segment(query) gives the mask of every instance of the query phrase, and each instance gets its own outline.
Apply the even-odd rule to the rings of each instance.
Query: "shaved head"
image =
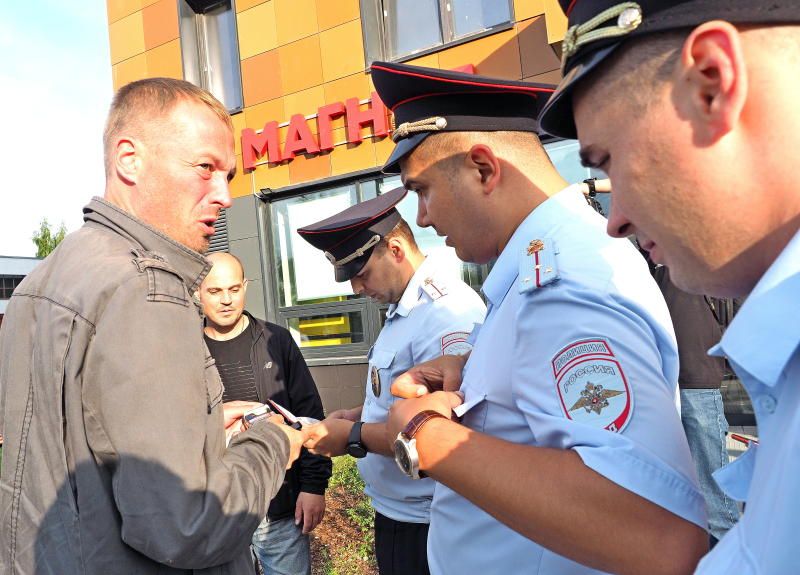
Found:
[[[236,270],[240,279],[245,280],[244,274],[243,265],[240,259],[234,255],[226,252],[214,252],[205,256],[207,260],[212,263],[212,272],[209,273],[209,277],[216,269],[218,273],[223,268],[227,268],[231,270]]]

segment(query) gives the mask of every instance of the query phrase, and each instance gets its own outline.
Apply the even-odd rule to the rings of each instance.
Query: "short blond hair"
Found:
[[[111,160],[114,141],[117,135],[133,126],[140,129],[146,124],[164,118],[180,101],[191,101],[205,104],[233,131],[232,119],[226,108],[211,93],[184,80],[158,77],[139,80],[122,86],[116,93],[112,101],[105,127],[103,138],[105,164],[107,176],[111,173]]]

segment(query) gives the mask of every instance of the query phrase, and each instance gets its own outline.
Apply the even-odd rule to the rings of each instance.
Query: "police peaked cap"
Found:
[[[562,81],[545,106],[539,119],[543,132],[565,138],[577,138],[572,109],[572,96],[575,85],[605,60],[627,40],[659,32],[695,27],[705,22],[719,19],[735,24],[786,24],[800,22],[800,2],[793,0],[643,0],[636,2],[621,2],[610,0],[558,0],[568,19],[568,29],[562,44]]]
[[[397,145],[383,169],[384,173],[399,173],[399,161],[408,154],[429,135],[436,132],[471,131],[515,131],[538,132],[537,115],[555,86],[492,78],[451,71],[376,61],[371,66],[372,80],[378,94],[386,106],[393,112],[395,128],[392,137]]]
[[[334,265],[335,281],[342,282],[350,280],[365,266],[375,247],[397,224],[402,219],[395,206],[406,196],[406,188],[400,187],[371,199],[352,206],[328,218],[297,230],[298,234],[315,247],[325,252],[325,256]]]

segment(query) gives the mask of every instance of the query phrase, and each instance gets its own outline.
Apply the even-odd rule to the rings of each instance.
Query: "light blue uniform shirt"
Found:
[[[461,354],[471,349],[466,340],[475,325],[483,321],[486,308],[479,295],[465,283],[447,271],[447,265],[437,265],[437,256],[431,255],[422,263],[413,276],[398,303],[391,305],[386,314],[386,322],[370,352],[365,401],[361,419],[368,423],[385,422],[389,408],[396,399],[389,392],[393,380],[413,366],[444,354]],[[403,474],[392,457],[369,453],[365,458],[358,460],[359,471],[365,483],[365,493],[369,496],[376,511],[394,520],[413,523],[428,523],[434,484],[431,479],[413,480]],[[376,377],[380,385],[376,397],[373,381]]]
[[[704,575],[776,575],[800,573],[800,554],[797,548],[800,538],[800,398],[800,245],[799,231],[758,283],[725,333],[720,344],[711,350],[712,355],[726,355],[750,395],[757,420],[760,444],[750,448],[734,462],[714,473],[718,483],[733,498],[747,501],[746,509],[741,519],[701,563],[696,573]]]
[[[587,466],[619,485],[698,525],[706,526],[704,505],[676,405],[678,360],[674,333],[666,305],[643,260],[629,241],[607,237],[604,219],[589,207],[577,186],[571,186],[541,204],[522,222],[499,257],[482,289],[489,301],[489,310],[464,371],[462,389],[465,394],[464,426],[517,444],[575,450]],[[595,571],[552,552],[508,528],[444,485],[436,484],[427,549],[432,574],[591,574]],[[593,525],[584,525],[584,537],[594,537]]]

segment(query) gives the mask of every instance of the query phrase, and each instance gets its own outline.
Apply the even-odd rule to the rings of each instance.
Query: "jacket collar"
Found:
[[[100,197],[94,197],[87,206],[83,208],[85,222],[92,222],[112,230],[139,245],[144,250],[162,257],[180,276],[188,287],[190,293],[194,293],[198,288],[212,266],[200,253],[194,251],[179,243],[113,204]]]
[[[711,355],[726,355],[739,373],[743,370],[763,384],[772,387],[778,382],[782,373],[800,345],[800,307],[797,303],[797,297],[800,292],[800,232],[799,230],[764,275],[749,296],[722,338],[721,342],[710,350]]]

